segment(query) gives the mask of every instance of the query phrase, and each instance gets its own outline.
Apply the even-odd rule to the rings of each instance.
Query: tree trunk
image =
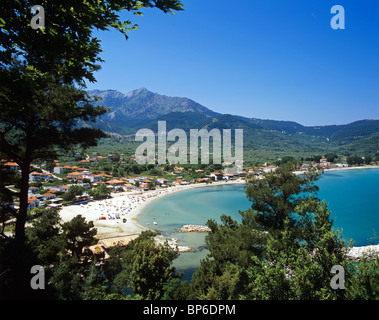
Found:
[[[26,296],[30,288],[30,276],[30,270],[32,266],[28,266],[27,263],[28,262],[25,245],[25,225],[27,216],[28,206],[28,197],[29,179],[30,163],[23,163],[21,167],[21,180],[19,200],[19,209],[16,217],[15,240],[15,257],[14,261],[15,265],[13,269],[15,273],[15,293],[14,291],[15,298],[22,298]]]

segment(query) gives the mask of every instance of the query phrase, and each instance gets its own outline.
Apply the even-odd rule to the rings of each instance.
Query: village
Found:
[[[232,173],[223,167],[216,171],[209,171],[214,168],[213,164],[204,169],[184,168],[176,165],[168,166],[155,166],[153,175],[140,175],[116,176],[111,172],[92,172],[90,164],[114,158],[112,154],[107,156],[96,155],[90,158],[87,154],[86,159],[77,160],[77,165],[61,165],[57,159],[54,164],[48,171],[44,165],[31,165],[29,180],[28,210],[43,206],[48,209],[79,203],[85,203],[92,200],[91,191],[102,185],[106,186],[107,193],[103,197],[122,192],[142,193],[150,190],[163,189],[194,184],[209,184],[222,181],[244,180],[246,176],[261,176],[265,173],[276,171],[277,166],[266,162],[260,167],[245,168],[238,172]],[[304,172],[313,167],[326,169],[351,167],[347,162],[339,163],[334,163],[321,156],[320,161],[294,165],[294,172]],[[0,165],[4,166],[13,171],[20,172],[18,163],[1,160]],[[79,192],[69,199],[65,196],[73,186],[81,187]],[[18,208],[17,197],[12,205],[14,209]],[[17,191],[17,187],[12,185],[8,189]],[[379,165],[379,161],[370,163],[374,165]],[[133,155],[129,161],[136,161]],[[124,158],[117,159],[117,161],[124,162]],[[81,154],[77,153],[76,157]]]

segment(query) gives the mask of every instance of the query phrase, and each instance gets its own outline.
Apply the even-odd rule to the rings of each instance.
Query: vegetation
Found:
[[[239,223],[224,214],[220,224],[210,219],[207,224],[211,231],[206,238],[206,244],[209,254],[194,274],[191,282],[181,281],[182,274],[176,272],[172,264],[179,253],[167,243],[156,242],[157,232],[145,232],[125,246],[115,246],[107,250],[108,257],[91,247],[96,244],[96,229],[80,215],[69,222],[61,223],[57,209],[38,209],[37,218],[33,219],[31,227],[26,227],[25,278],[31,274],[26,266],[39,265],[44,267],[47,282],[45,290],[27,290],[24,297],[31,297],[43,299],[150,299],[175,299],[179,300],[194,299],[257,299],[310,300],[329,299],[376,299],[379,282],[377,269],[379,258],[364,259],[357,265],[346,259],[347,244],[342,240],[340,232],[334,229],[327,205],[316,197],[318,189],[315,185],[320,172],[312,171],[302,177],[292,174],[292,163],[287,163],[271,173],[266,173],[264,179],[251,178],[246,187],[246,193],[253,207],[241,213],[242,219]],[[0,249],[0,271],[11,270],[15,242],[2,239]],[[342,266],[345,271],[346,286],[344,290],[331,288],[331,270],[334,265]],[[10,272],[2,275],[0,291],[4,294],[11,292],[15,281]]]
[[[356,267],[347,261],[345,255],[346,245],[334,228],[327,205],[316,197],[317,189],[314,184],[319,175],[315,170],[298,177],[292,173],[293,168],[306,161],[320,161],[316,153],[328,153],[327,158],[335,160],[346,154],[348,163],[360,165],[378,159],[378,121],[361,121],[349,125],[308,128],[295,123],[252,119],[218,114],[187,99],[175,98],[157,106],[159,111],[146,120],[132,117],[125,109],[110,110],[133,122],[134,128],[123,128],[125,134],[133,133],[141,125],[154,126],[150,121],[160,117],[172,126],[181,118],[187,129],[194,124],[210,129],[243,128],[246,133],[247,165],[258,166],[264,161],[276,162],[281,167],[274,173],[266,174],[264,180],[250,179],[245,191],[252,204],[251,209],[241,213],[241,223],[223,215],[221,225],[210,219],[208,225],[211,230],[205,241],[210,254],[201,264],[190,283],[182,282],[172,263],[179,253],[167,243],[157,243],[155,232],[144,232],[126,246],[116,246],[104,254],[90,248],[97,243],[95,228],[80,215],[68,222],[61,222],[56,209],[37,209],[30,213],[35,217],[27,228],[29,176],[32,163],[36,161],[51,171],[57,158],[73,161],[71,154],[97,146],[102,153],[109,150],[114,156],[87,166],[94,172],[107,172],[116,176],[145,174],[160,176],[160,169],[152,165],[141,166],[131,161],[136,143],[122,136],[122,145],[92,124],[109,110],[84,90],[86,81],[95,82],[94,72],[99,70],[101,43],[93,34],[93,29],[106,30],[114,28],[127,37],[127,32],[136,28],[130,20],[122,21],[119,15],[124,11],[141,16],[141,8],[157,8],[165,12],[183,9],[178,0],[104,1],[43,1],[47,23],[46,28],[34,30],[30,26],[30,2],[4,0],[0,10],[0,158],[15,162],[20,168],[20,176],[0,166],[0,280],[0,298],[31,298],[71,300],[80,299],[369,299],[378,298],[378,260],[364,260]],[[186,179],[197,179],[222,168],[215,165],[185,165],[182,173]],[[330,270],[336,264],[346,269],[347,290],[335,290],[330,287]],[[47,280],[45,290],[34,291],[30,287],[30,266],[43,266]],[[152,101],[158,103],[162,98],[140,89],[132,95],[130,103]],[[89,192],[96,200],[109,197],[110,190],[103,184]],[[15,237],[4,234],[4,222],[12,217],[16,218]],[[64,197],[67,202],[83,194],[85,189],[74,185]],[[171,173],[172,166],[166,166],[163,174],[169,180],[176,176]],[[114,128],[120,130],[120,117],[115,116]],[[19,207],[16,213],[13,204],[16,197]],[[357,148],[357,140],[362,140],[361,148]],[[121,160],[124,153],[129,157],[125,161]],[[50,183],[41,181],[38,186]],[[14,184],[14,189],[5,188]]]
[[[145,89],[138,89],[126,95],[115,90],[95,91],[89,92],[93,97],[100,94],[103,98],[102,104],[110,109],[109,113],[101,117],[101,122],[94,124],[90,123],[86,125],[102,129],[120,136],[124,144],[133,139],[133,133],[142,128],[147,128],[157,132],[157,121],[166,121],[167,131],[179,127],[187,132],[191,129],[244,129],[244,145],[249,159],[266,161],[277,160],[279,156],[287,155],[302,154],[301,156],[312,154],[338,153],[344,155],[351,153],[361,155],[374,154],[379,151],[378,135],[379,131],[379,120],[363,120],[344,125],[336,125],[308,127],[295,122],[254,119],[227,114],[219,114],[186,98],[168,97],[153,93]],[[276,158],[270,159],[274,154],[280,154]],[[154,106],[153,111],[150,106]],[[265,154],[260,156],[260,152]]]
[[[330,270],[333,265],[346,265],[344,254],[345,245],[337,231],[333,230],[326,204],[313,197],[317,189],[314,184],[319,174],[313,171],[303,177],[295,176],[291,171],[291,165],[287,165],[278,168],[277,172],[265,174],[265,179],[252,179],[247,184],[246,193],[252,204],[251,209],[241,213],[243,220],[239,223],[226,216],[222,216],[222,226],[211,220],[208,224],[212,231],[205,240],[210,253],[195,273],[190,286],[190,298],[223,299],[333,299],[341,297],[341,293],[330,288]]]
[[[26,281],[23,270],[26,258],[25,237],[25,226],[28,204],[29,173],[32,161],[39,159],[52,161],[56,159],[58,149],[69,150],[74,146],[79,145],[84,148],[96,145],[98,139],[106,136],[101,130],[78,126],[78,121],[95,121],[97,117],[105,113],[108,109],[93,104],[93,100],[84,90],[86,81],[95,82],[94,72],[99,69],[101,47],[100,42],[93,34],[94,29],[107,30],[113,27],[127,37],[127,32],[136,28],[130,20],[124,21],[120,20],[119,12],[126,11],[137,14],[141,14],[140,10],[145,7],[158,8],[165,12],[181,10],[182,4],[176,0],[154,1],[147,0],[139,1],[125,1],[121,3],[111,0],[99,2],[72,3],[71,1],[44,1],[43,5],[46,21],[51,21],[43,28],[34,29],[30,27],[30,3],[26,1],[13,2],[9,0],[2,3],[0,14],[0,38],[1,44],[0,67],[0,85],[2,89],[0,95],[0,158],[15,162],[21,167],[21,178],[19,196],[19,208],[16,218],[15,243],[17,255],[13,255],[16,284],[14,288],[14,296],[20,295],[25,289]]]
[[[125,247],[115,247],[109,251],[109,258],[99,267],[98,261],[104,261],[104,253],[95,253],[88,248],[98,242],[95,238],[97,232],[93,227],[92,222],[87,222],[80,215],[65,223],[61,222],[56,209],[43,212],[40,218],[34,221],[31,227],[26,228],[27,246],[27,257],[29,265],[42,265],[45,271],[45,278],[49,279],[44,290],[35,291],[29,288],[28,292],[24,292],[24,298],[56,299],[67,300],[106,299],[128,299],[132,298],[141,299],[158,299],[162,297],[164,287],[171,281],[179,277],[171,265],[177,254],[167,243],[157,245],[154,240],[155,232],[144,232],[135,240]],[[2,269],[9,263],[8,259],[12,254],[12,242],[1,246],[2,253],[6,259],[0,261]],[[6,298],[13,284],[11,277],[5,277],[6,281],[1,283],[0,291]],[[30,269],[24,271],[30,275]]]
[[[109,197],[111,193],[111,190],[104,184],[102,184],[97,187],[89,192],[89,193],[93,198],[95,200],[105,199]]]

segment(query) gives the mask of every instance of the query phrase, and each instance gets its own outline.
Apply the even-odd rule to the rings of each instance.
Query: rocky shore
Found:
[[[211,230],[211,229],[205,226],[193,225],[186,225],[181,228],[178,229],[179,232],[210,232]]]
[[[352,247],[349,251],[347,255],[349,259],[354,260],[360,260],[364,255],[368,258],[375,258],[379,253],[379,245],[370,245],[368,246],[356,247]]]

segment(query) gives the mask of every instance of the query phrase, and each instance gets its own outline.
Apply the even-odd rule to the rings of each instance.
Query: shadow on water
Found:
[[[190,283],[192,279],[192,277],[195,272],[197,268],[186,268],[188,269],[178,270],[180,272],[184,272],[183,277],[182,276],[181,281],[188,281]]]
[[[333,173],[327,172],[329,173],[325,173],[320,177],[322,178],[326,176],[327,177],[334,177],[343,178],[344,176],[340,174],[334,173]]]

